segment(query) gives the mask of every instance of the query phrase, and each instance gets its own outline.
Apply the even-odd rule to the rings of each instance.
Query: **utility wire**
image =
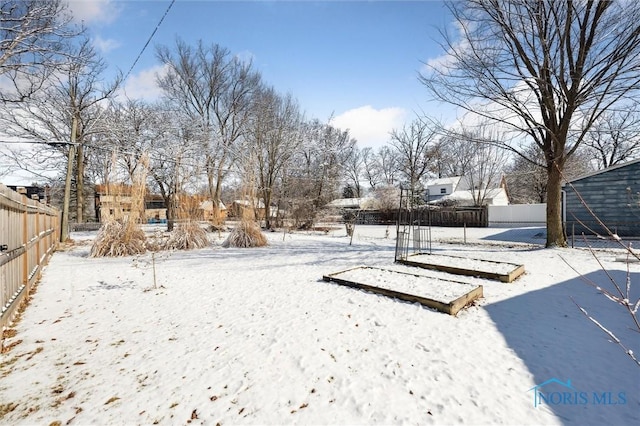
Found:
[[[160,26],[163,22],[176,0],[172,0],[161,18],[151,34],[141,50],[125,75],[122,81],[126,81],[129,76],[143,54],[149,45]]]
[[[134,61],[121,81],[118,82],[118,85],[114,90],[114,92],[119,88],[117,87],[125,82],[144,53],[161,25],[171,9],[174,4],[176,0],[171,0],[169,5],[160,19],[144,45],[138,54]],[[100,113],[91,123],[86,130],[89,130],[99,121],[106,111],[108,109],[104,108]]]

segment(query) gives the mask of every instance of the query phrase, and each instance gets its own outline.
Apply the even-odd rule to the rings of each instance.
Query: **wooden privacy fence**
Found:
[[[60,213],[57,209],[26,197],[0,184],[0,330],[11,321],[17,308],[29,292],[32,286],[40,276],[42,269],[55,249],[60,234]]]

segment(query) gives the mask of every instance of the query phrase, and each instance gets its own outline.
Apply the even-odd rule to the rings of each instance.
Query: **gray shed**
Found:
[[[640,237],[640,159],[638,159],[579,177],[571,181],[563,186],[566,196],[564,211],[568,235],[574,230],[576,234],[584,233],[588,235],[598,234],[606,236],[606,232],[590,212],[589,209],[613,232],[626,237]],[[580,199],[584,199],[584,205]]]

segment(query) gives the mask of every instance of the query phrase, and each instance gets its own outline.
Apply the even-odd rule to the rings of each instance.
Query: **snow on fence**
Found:
[[[55,249],[60,234],[60,213],[57,209],[26,197],[0,184],[0,330],[12,320],[17,308],[30,291],[32,286],[40,276],[42,269]]]
[[[545,226],[546,222],[546,203],[538,204],[517,204],[502,206],[488,206],[488,226],[496,228],[508,228],[534,226]]]

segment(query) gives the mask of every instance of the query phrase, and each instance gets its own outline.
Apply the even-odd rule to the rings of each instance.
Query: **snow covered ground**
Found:
[[[30,305],[5,344],[15,344],[12,350],[0,356],[0,423],[7,424],[212,424],[638,424],[640,420],[640,370],[618,346],[580,313],[570,296],[640,354],[640,338],[622,309],[582,282],[562,257],[585,276],[607,286],[606,276],[586,250],[542,249],[501,243],[491,235],[505,232],[499,229],[471,230],[492,243],[485,245],[436,244],[435,252],[525,264],[526,274],[509,284],[424,270],[422,274],[479,284],[484,286],[484,299],[454,317],[412,304],[322,281],[323,275],[360,265],[379,266],[415,272],[413,268],[393,264],[395,229],[385,238],[386,227],[357,226],[352,246],[343,228],[330,233],[268,234],[270,246],[256,249],[224,249],[219,246],[226,235],[212,235],[212,247],[157,256],[155,289],[149,254],[140,258],[87,258],[93,234],[74,234],[76,247],[53,255]],[[600,258],[610,273],[623,284],[627,265],[614,260],[620,253],[602,252]],[[634,298],[640,296],[640,263],[630,264]],[[440,228],[436,234],[462,236],[462,230]]]

